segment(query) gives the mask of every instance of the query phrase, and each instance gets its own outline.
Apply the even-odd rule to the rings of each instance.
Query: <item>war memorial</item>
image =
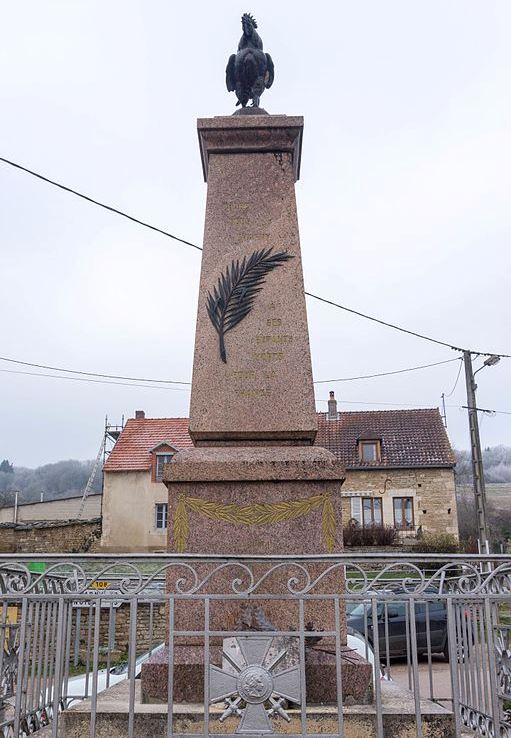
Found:
[[[226,86],[237,98],[235,114],[197,120],[197,131],[207,196],[193,366],[189,429],[193,447],[178,451],[164,467],[163,480],[168,490],[168,553],[128,555],[101,552],[74,557],[57,554],[5,555],[0,562],[0,622],[11,703],[0,701],[0,736],[14,738],[42,730],[56,738],[135,738],[287,735],[291,738],[459,738],[466,734],[511,736],[502,706],[509,697],[510,626],[500,621],[511,588],[507,556],[425,555],[343,551],[341,492],[345,471],[335,454],[315,444],[317,428],[295,190],[300,171],[304,118],[270,114],[260,107],[261,94],[274,83],[274,65],[259,36],[255,19],[244,13],[238,51],[227,60]],[[388,679],[398,604],[402,607],[408,689]],[[347,608],[359,606],[359,631],[347,628]],[[441,645],[433,652],[432,632],[444,627]],[[83,674],[70,675],[83,657]],[[113,663],[114,648],[127,655]],[[439,656],[448,668],[436,674]],[[426,671],[419,668],[419,656],[427,657]]]
[[[231,55],[227,68],[227,88],[235,91],[240,107],[234,115],[198,120],[198,133],[204,178],[208,185],[191,396],[190,432],[195,448],[175,454],[163,477],[169,492],[169,519],[175,522],[169,533],[169,551],[197,554],[264,555],[309,555],[343,551],[340,492],[344,476],[341,464],[330,451],[313,445],[317,428],[298,225],[294,187],[300,171],[304,119],[298,116],[270,115],[258,106],[261,93],[273,83],[274,69],[270,55],[264,53],[254,19],[246,13],[242,18],[243,32],[236,55]],[[290,630],[293,615],[287,602],[272,598],[259,603],[225,604],[211,612],[211,629],[241,630],[243,621],[260,617],[273,630]],[[174,646],[174,699],[200,703],[203,698],[203,653],[199,642],[190,637]],[[335,658],[326,651],[307,650],[306,672],[309,696],[318,701],[336,701]],[[371,668],[353,653],[343,664],[344,693],[366,702],[370,694]],[[166,653],[143,668],[143,698],[164,700],[167,694]],[[328,631],[335,630],[334,608],[321,601],[310,601],[304,621]],[[188,602],[175,616],[178,630],[196,630],[201,615]],[[270,577],[265,592],[276,596]],[[341,614],[340,637],[345,644],[345,629]]]

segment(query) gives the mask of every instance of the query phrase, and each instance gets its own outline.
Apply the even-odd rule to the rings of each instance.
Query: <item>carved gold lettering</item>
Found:
[[[272,327],[277,327],[281,326],[282,322],[283,321],[279,318],[268,318],[266,322],[267,326]]]
[[[275,352],[268,351],[264,352],[254,352],[253,355],[255,359],[265,361],[278,361],[282,360],[284,356],[283,352]]]
[[[256,374],[255,371],[251,370],[247,370],[243,371],[242,370],[238,371],[233,371],[231,372],[231,376],[236,379],[244,380],[255,379]]]
[[[256,335],[256,343],[261,344],[276,344],[280,345],[292,343],[294,337],[290,335],[278,334],[275,335]]]
[[[250,203],[244,202],[237,202],[225,201],[224,206],[227,211],[235,212],[244,211],[250,207]]]

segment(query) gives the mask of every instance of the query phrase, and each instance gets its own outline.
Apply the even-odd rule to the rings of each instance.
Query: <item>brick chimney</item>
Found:
[[[136,410],[135,415],[135,419],[145,419],[145,411],[141,410]]]
[[[329,395],[330,395],[328,402],[328,412],[327,416],[328,420],[338,420],[337,406],[337,402],[335,398],[334,391],[330,391]]]

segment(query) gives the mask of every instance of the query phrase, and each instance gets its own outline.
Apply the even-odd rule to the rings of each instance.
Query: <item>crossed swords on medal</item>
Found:
[[[210,703],[226,702],[226,708],[220,718],[221,723],[231,715],[242,717],[236,733],[273,733],[269,717],[280,715],[289,723],[291,719],[283,706],[287,700],[296,704],[301,704],[300,670],[298,666],[293,666],[275,674],[275,670],[287,654],[287,649],[282,650],[267,666],[263,665],[273,638],[267,637],[238,636],[236,640],[245,664],[241,666],[223,649],[223,655],[226,660],[235,670],[235,674],[210,664]],[[267,710],[264,705],[267,701],[271,705]],[[239,707],[243,701],[247,707]]]

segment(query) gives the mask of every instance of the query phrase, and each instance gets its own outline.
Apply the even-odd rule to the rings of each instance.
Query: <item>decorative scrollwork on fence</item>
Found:
[[[495,642],[496,654],[497,677],[499,689],[501,696],[508,700],[511,700],[511,643],[510,639],[511,631],[511,627],[500,627],[497,631]]]
[[[104,560],[74,559],[65,557],[49,564],[44,572],[33,572],[27,564],[10,560],[0,561],[0,594],[23,595],[65,595],[130,596],[157,590],[183,596],[209,593],[245,596],[249,594],[280,593],[293,596],[327,592],[358,598],[370,594],[383,597],[390,593],[404,597],[444,593],[470,597],[492,595],[509,595],[511,565],[507,563],[491,568],[479,561],[463,560],[429,563],[399,555],[392,559],[379,559],[377,555],[365,560],[345,554],[333,557],[301,558],[297,559],[273,557],[247,558],[210,558],[184,554],[144,561],[126,557]],[[309,509],[323,509],[323,521],[329,518],[329,501],[322,495],[296,502],[307,503]],[[249,505],[235,508],[243,511],[243,522],[248,524],[252,515],[271,514],[260,505]],[[303,510],[291,508],[277,512],[281,515],[298,516]],[[107,592],[95,589],[103,579],[111,583]],[[229,506],[222,506],[222,520],[234,513]],[[217,513],[209,510],[210,515]]]
[[[473,731],[482,738],[496,737],[493,717],[477,710],[478,709],[460,703],[460,713],[462,725]],[[500,720],[500,738],[511,738],[511,724]]]
[[[19,641],[19,625],[6,623],[5,627],[0,628],[0,633],[3,633],[3,641],[0,646],[3,650],[2,666],[0,674],[0,702],[14,695],[17,676],[18,653],[20,644]]]

